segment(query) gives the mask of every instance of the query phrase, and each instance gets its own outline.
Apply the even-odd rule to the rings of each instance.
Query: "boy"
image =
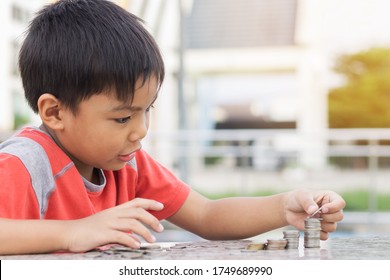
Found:
[[[140,146],[148,130],[150,112],[164,78],[164,65],[156,43],[137,18],[109,1],[99,0],[64,0],[44,7],[32,22],[20,53],[19,64],[26,97],[31,107],[42,119],[41,127],[27,127],[0,145],[0,254],[37,253],[59,251],[83,252],[105,244],[117,243],[134,248],[140,247],[139,235],[148,242],[156,241],[151,231],[161,232],[163,228],[159,221],[165,219],[183,228],[208,239],[236,239],[249,237],[290,224],[302,229],[305,218],[322,206],[322,240],[327,239],[328,233],[336,230],[336,223],[343,218],[344,199],[332,191],[294,191],[267,197],[209,200],[192,190],[149,156]]]

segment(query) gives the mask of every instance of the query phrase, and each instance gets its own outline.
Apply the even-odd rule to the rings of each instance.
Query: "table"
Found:
[[[138,250],[132,250],[114,245],[110,247],[103,248],[80,254],[63,253],[49,254],[18,255],[8,256],[0,256],[0,259],[7,260],[29,259],[40,260],[117,260],[131,259],[146,260],[233,260],[253,260],[257,259],[262,260],[370,260],[390,260],[390,236],[382,235],[377,236],[351,237],[335,237],[325,241],[321,241],[321,248],[304,248],[303,243],[303,238],[301,237],[298,249],[271,250],[247,250],[248,244],[258,242],[254,240],[214,241],[174,242],[161,242],[153,244],[145,244]]]

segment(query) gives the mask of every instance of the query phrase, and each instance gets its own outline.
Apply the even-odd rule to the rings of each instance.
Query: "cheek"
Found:
[[[75,120],[72,124],[68,125],[64,135],[69,143],[74,146],[86,150],[96,149],[104,146],[106,142],[111,141],[106,129],[101,127],[101,124],[92,124],[83,120]]]
[[[150,112],[146,115],[145,120],[145,125],[147,129],[149,129],[150,123]]]
[[[69,119],[62,138],[66,147],[70,151],[78,153],[87,154],[90,156],[94,156],[116,153],[122,148],[124,140],[123,130],[115,129],[115,126],[110,121],[102,120],[97,117],[92,118],[82,115],[75,119]]]
[[[115,132],[108,130],[103,130],[105,129],[101,130],[93,130],[88,131],[80,136],[83,137],[83,145],[87,147],[86,148],[90,150],[94,150],[99,153],[103,153],[107,152],[116,148],[121,144],[118,140],[119,136]]]
[[[115,155],[119,154],[118,148],[120,147],[120,143],[115,142],[115,137],[109,137],[111,135],[90,133],[86,135],[81,135],[72,139],[72,143],[69,143],[72,148],[70,148],[70,152],[77,158],[83,162],[95,165],[95,164],[103,162],[111,159]]]

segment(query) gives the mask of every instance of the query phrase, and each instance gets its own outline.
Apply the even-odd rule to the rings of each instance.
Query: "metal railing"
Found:
[[[365,157],[375,159],[379,157],[390,157],[390,129],[331,129],[315,133],[305,134],[293,129],[266,129],[262,130],[194,130],[167,132],[150,133],[146,141],[148,147],[152,154],[158,154],[158,150],[162,145],[173,157],[203,157],[216,156],[225,157],[229,156],[240,157],[254,157],[259,150],[271,152],[276,156],[299,156],[299,153],[306,149],[304,142],[310,146],[310,142],[316,142],[316,146],[320,146],[326,151],[326,157]],[[282,138],[284,143],[280,143]]]
[[[390,182],[390,134],[390,129],[332,129],[310,133],[304,133],[294,129],[282,130],[267,130],[209,130],[199,131],[195,130],[168,132],[151,133],[145,141],[145,148],[157,159],[175,171],[179,177],[191,185],[204,191],[216,190],[223,191],[224,185],[228,191],[244,193],[252,190],[266,188],[289,189],[299,186],[308,186],[333,188],[338,191],[346,189],[365,188],[370,192],[369,209],[373,211],[377,208],[377,192],[390,192],[386,182]],[[317,158],[317,165],[311,165],[304,161],[308,155],[312,158]],[[239,186],[231,188],[233,183]]]
[[[144,148],[154,157],[174,172],[185,181],[196,188],[206,191],[247,193],[256,189],[275,188],[276,190],[293,188],[298,186],[321,187],[333,188],[338,191],[347,188],[366,188],[370,193],[369,209],[376,210],[376,197],[378,192],[390,192],[390,186],[386,183],[390,181],[390,129],[332,129],[308,133],[292,129],[267,129],[263,130],[194,130],[167,132],[150,132],[144,143]],[[0,141],[5,140],[13,132],[2,132],[0,136]],[[317,159],[317,165],[308,164],[305,158]]]

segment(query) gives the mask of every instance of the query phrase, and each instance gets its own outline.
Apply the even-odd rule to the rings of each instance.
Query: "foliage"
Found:
[[[15,114],[14,117],[14,129],[16,130],[20,128],[24,125],[28,123],[30,120],[28,116],[23,115],[19,114]]]
[[[362,190],[357,190],[346,192],[340,193],[346,202],[345,210],[350,211],[366,211],[370,210],[369,207],[369,203],[370,195],[369,191],[360,189]],[[378,193],[376,196],[376,205],[377,211],[390,211],[390,193]]]
[[[328,106],[329,128],[386,128],[390,127],[390,49],[384,48],[372,48],[372,49],[354,54],[341,56],[336,63],[335,71],[345,77],[346,82],[343,86],[330,90],[328,98]]]
[[[339,193],[343,198],[346,202],[346,206],[343,211],[370,211],[369,207],[370,193],[366,188],[358,188],[358,186],[355,190],[339,192]],[[390,211],[390,193],[386,193],[378,192],[376,196],[376,211]],[[241,196],[244,194],[236,193],[228,193],[210,194],[202,193],[207,197],[211,199],[217,199],[230,197]],[[276,192],[271,189],[267,189],[253,193],[246,195],[252,197],[273,195],[281,192]]]
[[[367,211],[369,207],[369,195],[367,191],[363,190],[354,190],[356,191],[343,192],[345,193],[341,194],[345,201],[346,201],[346,205],[345,210],[350,211]]]

